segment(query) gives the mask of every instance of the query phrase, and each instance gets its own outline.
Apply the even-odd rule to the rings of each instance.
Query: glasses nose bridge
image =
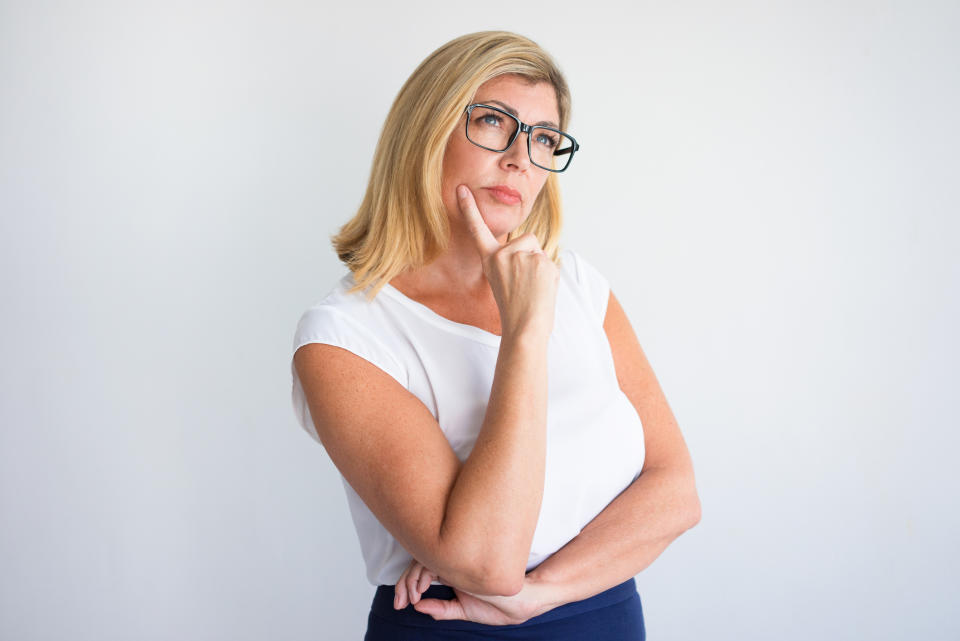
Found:
[[[514,137],[514,142],[518,139],[521,133],[526,133],[529,140],[530,133],[532,130],[532,126],[528,125],[517,119],[517,121],[519,124],[517,131]]]
[[[532,162],[532,158],[530,156],[529,141],[529,137],[532,130],[531,126],[526,124],[519,120],[519,118],[514,117],[518,124],[518,127],[512,139],[503,152],[506,152],[511,149],[518,140],[521,133],[526,133],[528,142],[526,151],[528,160]]]

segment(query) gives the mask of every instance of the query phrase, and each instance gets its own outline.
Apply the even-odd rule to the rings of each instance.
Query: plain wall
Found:
[[[2,378],[0,386],[0,638],[6,640],[361,639],[372,594],[337,471],[324,451],[296,424],[290,403],[291,343],[296,320],[344,274],[328,238],[353,214],[363,194],[379,129],[401,84],[427,54],[466,32],[502,27],[534,38],[553,55],[568,75],[574,103],[570,130],[583,146],[562,181],[566,222],[562,244],[582,252],[609,278],[656,372],[693,454],[703,518],[636,577],[651,640],[957,639],[958,485],[951,462],[960,443],[956,407],[958,378],[960,7],[956,2],[711,2],[387,3],[225,2],[20,2],[0,3],[0,231]]]

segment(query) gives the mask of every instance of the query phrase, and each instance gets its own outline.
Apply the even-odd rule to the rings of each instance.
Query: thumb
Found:
[[[478,251],[483,259],[492,254],[501,248],[500,243],[492,233],[481,216],[472,193],[466,185],[458,185],[457,190],[458,204],[466,222],[468,229],[476,242]]]
[[[465,619],[462,607],[458,599],[447,600],[432,598],[422,599],[412,606],[418,611],[429,615],[436,620]]]

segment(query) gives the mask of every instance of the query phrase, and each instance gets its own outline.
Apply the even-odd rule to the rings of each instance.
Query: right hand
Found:
[[[435,598],[419,599],[413,606],[415,610],[429,615],[436,620],[466,620],[488,625],[513,625],[520,624],[551,609],[544,600],[541,586],[525,579],[522,590],[518,594],[510,596],[476,595],[451,586],[456,597],[448,600]]]
[[[490,285],[500,311],[502,331],[503,336],[520,334],[530,332],[545,338],[552,332],[555,313],[556,294],[560,275],[557,266],[543,251],[536,236],[529,232],[501,245],[483,220],[472,194],[466,184],[457,188],[458,205],[476,245],[482,264],[484,273]]]
[[[465,620],[491,625],[506,625],[523,623],[558,606],[562,602],[552,601],[554,587],[536,578],[535,574],[527,573],[521,591],[514,596],[486,596],[472,594],[450,585],[456,596],[449,600],[431,598],[421,599],[422,595],[435,579],[446,585],[444,580],[413,558],[396,584],[394,609],[405,609],[409,603],[418,611],[431,616],[436,620]]]
[[[525,579],[524,588],[519,594],[510,597],[475,595],[452,586],[455,596],[449,600],[433,598],[421,599],[422,594],[429,588],[433,579],[444,580],[414,559],[409,565],[395,586],[394,610],[406,609],[409,603],[416,610],[437,620],[464,620],[490,625],[507,625],[523,623],[535,613],[540,611],[540,604],[530,582]]]

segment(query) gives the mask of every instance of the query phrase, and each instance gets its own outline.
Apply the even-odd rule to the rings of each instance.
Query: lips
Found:
[[[499,192],[503,193],[514,198],[520,198],[521,194],[517,191],[505,185],[496,185],[498,186],[489,187],[488,189]]]
[[[499,185],[497,186],[485,188],[495,200],[504,205],[513,206],[520,204],[522,199],[519,192],[504,185]]]

